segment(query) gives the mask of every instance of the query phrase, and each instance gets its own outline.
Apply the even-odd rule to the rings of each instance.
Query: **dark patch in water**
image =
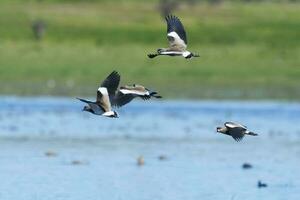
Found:
[[[244,163],[242,166],[243,169],[250,169],[254,167],[249,163]]]
[[[260,188],[268,187],[268,185],[267,184],[262,182],[259,180],[257,184],[257,187]]]

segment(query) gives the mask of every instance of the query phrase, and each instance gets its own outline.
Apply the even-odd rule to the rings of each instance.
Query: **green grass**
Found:
[[[255,98],[300,99],[300,28],[299,24],[300,18],[299,10],[300,4],[277,4],[273,3],[253,4],[224,4],[217,6],[202,4],[192,7],[184,6],[179,10],[175,12],[181,18],[187,30],[189,45],[189,49],[200,54],[201,58],[188,61],[183,58],[160,57],[152,60],[148,59],[146,54],[152,52],[156,49],[167,45],[165,36],[166,28],[164,22],[157,12],[153,3],[142,3],[134,2],[121,4],[115,3],[104,2],[100,3],[28,3],[1,3],[0,8],[0,86],[0,94],[41,95],[67,95],[71,96],[86,95],[94,95],[96,89],[102,79],[115,68],[122,74],[122,84],[141,83],[160,91],[166,97],[217,98]],[[35,41],[31,29],[31,22],[37,19],[43,19],[47,24],[47,30],[45,38],[40,42]],[[48,85],[53,79],[56,83],[54,88]]]

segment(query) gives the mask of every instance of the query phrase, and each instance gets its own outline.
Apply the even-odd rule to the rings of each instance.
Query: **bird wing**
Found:
[[[111,99],[114,96],[119,85],[120,79],[120,75],[117,73],[119,72],[113,71],[102,83],[100,87],[102,87],[107,88],[108,94]]]
[[[97,105],[97,103],[87,100],[79,98],[76,98],[79,100],[83,102],[88,104],[93,111],[97,111],[100,112],[103,111],[101,112],[105,112],[105,111],[102,106]],[[101,109],[101,111],[99,110]]]
[[[230,131],[230,133],[234,140],[236,140],[238,142],[242,140],[245,134],[244,135],[245,129],[241,127],[234,127],[236,128],[232,128]]]
[[[123,94],[123,93],[119,91],[115,97],[113,103],[113,105],[117,107],[121,107],[127,104],[133,100],[136,96],[137,95],[131,94]]]
[[[132,94],[140,96],[149,95],[149,92],[144,86],[140,85],[136,85],[132,86],[126,86],[120,87],[122,88],[118,91],[124,94]]]
[[[79,98],[76,98],[79,100],[85,103],[89,104],[90,103],[94,103],[91,101]]]
[[[182,24],[180,20],[175,16],[169,15],[165,17],[167,24],[167,36],[169,43],[170,49],[173,50],[185,50],[187,46],[187,40],[186,33]]]
[[[247,128],[247,127],[238,123],[232,122],[225,122],[224,125],[228,128],[234,128],[239,127],[244,129],[245,131]]]
[[[97,105],[98,105],[105,111],[103,112],[107,112],[111,111],[111,104],[107,88],[105,87],[99,87],[98,91],[97,92],[97,102],[96,100]]]

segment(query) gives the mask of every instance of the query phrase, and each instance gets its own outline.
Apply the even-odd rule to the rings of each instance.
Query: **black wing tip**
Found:
[[[110,74],[109,76],[113,76],[120,77],[120,74],[115,70],[113,70]]]
[[[172,20],[170,19],[175,19],[180,21],[180,19],[176,16],[172,14],[169,14],[165,17],[166,21]]]
[[[144,100],[149,100],[151,97],[152,96],[146,95],[142,96],[139,96]]]
[[[102,83],[101,86],[103,86],[103,85],[106,81],[108,85],[112,83],[108,83],[107,81],[112,82],[116,82],[118,85],[121,78],[120,74],[115,70],[111,72]]]
[[[240,138],[232,138],[237,142],[241,142],[243,138],[244,137]]]
[[[76,99],[77,99],[82,102],[87,103],[88,103],[88,101],[84,99],[76,97]]]

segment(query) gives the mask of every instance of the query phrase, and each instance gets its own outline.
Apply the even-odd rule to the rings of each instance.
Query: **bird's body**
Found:
[[[241,141],[245,135],[250,135],[255,136],[259,135],[248,130],[246,126],[237,123],[231,122],[226,122],[225,124],[224,122],[224,127],[217,127],[217,132],[228,135],[233,137],[233,139],[237,141]]]
[[[143,86],[142,85],[138,85],[134,84],[131,86],[124,86],[120,87],[120,88],[113,101],[113,105],[119,107],[123,106],[126,104],[127,104],[133,100],[134,98],[139,97],[143,99],[143,100],[147,100],[151,98],[151,97],[160,98],[162,97],[160,96],[159,95],[158,97],[157,92],[151,91]]]
[[[148,58],[153,58],[157,56],[163,55],[174,56],[182,56],[187,59],[189,59],[193,57],[199,57],[199,55],[194,54],[191,52],[186,50],[187,46],[187,38],[185,30],[181,22],[176,16],[169,15],[164,19],[166,19],[167,25],[167,38],[169,43],[169,47],[167,48],[161,48],[157,50],[157,53],[153,54],[148,54]]]
[[[79,98],[78,99],[88,105],[84,106],[83,111],[86,111],[92,113],[96,115],[100,115],[113,118],[117,118],[118,114],[114,111],[112,109],[111,102],[111,98],[113,98],[118,87],[120,79],[120,75],[115,71],[113,71],[103,82],[97,91],[97,98],[95,102]]]

